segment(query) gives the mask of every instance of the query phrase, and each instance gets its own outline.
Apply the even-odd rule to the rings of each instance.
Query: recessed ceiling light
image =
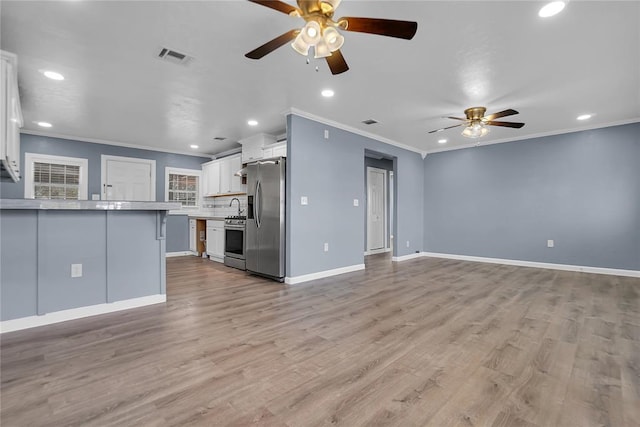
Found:
[[[330,89],[324,89],[323,91],[322,89],[321,95],[324,97],[333,97],[334,95],[334,91]]]
[[[52,124],[47,122],[44,122],[40,121],[42,122],[37,122],[37,125],[43,127],[48,128],[52,127]]]
[[[565,5],[565,1],[553,1],[548,3],[540,9],[538,13],[539,17],[545,18],[553,16],[559,13],[564,9]]]
[[[438,140],[438,143],[443,144],[447,142],[447,139],[442,139]]]
[[[193,144],[189,146],[191,147],[190,148],[194,149],[198,149],[200,147],[197,145]]]
[[[46,70],[47,71],[43,71],[44,76],[45,76],[50,79],[55,80],[64,80],[64,76],[61,74],[54,71],[50,71]]]
[[[581,121],[590,119],[593,116],[590,114],[585,114],[578,116],[576,119]]]
[[[258,124],[258,122],[257,121],[252,119],[253,120],[248,120],[247,124],[250,126],[257,126]]]

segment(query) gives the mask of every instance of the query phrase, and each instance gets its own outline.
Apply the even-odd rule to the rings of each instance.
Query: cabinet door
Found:
[[[241,155],[231,157],[229,160],[231,173],[230,182],[230,192],[235,193],[243,192],[242,178],[239,176],[237,176],[234,174],[242,168],[242,164]]]
[[[214,230],[216,236],[214,240],[215,244],[215,248],[214,249],[216,256],[223,258],[224,256],[225,238],[225,232],[224,227],[220,227],[215,229],[215,232]]]
[[[190,219],[189,222],[189,250],[192,252],[197,252],[197,239],[196,220],[194,219]]]
[[[231,167],[229,159],[227,158],[220,161],[220,194],[231,193]]]
[[[208,172],[207,193],[209,195],[215,195],[220,193],[220,164],[218,161],[207,166],[209,170]]]
[[[282,145],[275,147],[273,147],[273,157],[286,157],[286,153],[287,149],[286,143]]]
[[[214,246],[215,232],[215,228],[211,227],[207,227],[206,230],[206,251],[207,255],[211,255],[210,256],[214,254]]]

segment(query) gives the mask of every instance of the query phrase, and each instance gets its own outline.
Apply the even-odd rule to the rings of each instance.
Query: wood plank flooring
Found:
[[[1,426],[323,426],[328,425],[455,426],[640,426],[640,279],[436,259],[419,259],[392,264],[386,254],[367,257],[367,268],[363,271],[288,287],[192,256],[167,259],[168,303],[1,335]]]

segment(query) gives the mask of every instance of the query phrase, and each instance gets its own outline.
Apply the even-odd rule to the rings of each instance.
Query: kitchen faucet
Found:
[[[233,203],[233,201],[237,201],[238,203],[238,216],[241,216],[241,212],[242,213],[240,200],[237,198],[235,197],[231,199],[229,206],[231,207]]]

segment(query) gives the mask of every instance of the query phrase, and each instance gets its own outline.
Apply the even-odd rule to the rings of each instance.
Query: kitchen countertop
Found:
[[[172,202],[123,201],[114,201],[66,200],[33,199],[0,199],[0,209],[46,210],[106,210],[110,211],[117,210],[125,211],[138,210],[150,210],[165,211],[181,209],[181,204]]]
[[[211,220],[225,221],[225,217],[216,216],[198,215],[191,215],[190,213],[189,218],[192,219]]]

